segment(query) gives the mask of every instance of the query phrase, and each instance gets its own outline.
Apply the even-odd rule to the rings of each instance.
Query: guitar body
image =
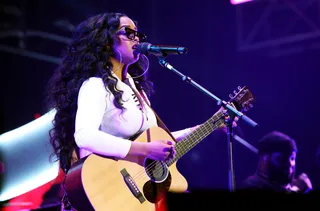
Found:
[[[175,145],[177,156],[169,161],[154,161],[141,156],[128,156],[124,159],[117,160],[113,158],[92,154],[77,161],[71,168],[67,174],[65,182],[65,186],[68,198],[73,208],[79,211],[89,211],[93,210],[100,211],[154,211],[158,205],[161,205],[161,195],[167,191],[174,192],[186,192],[188,185],[186,179],[180,174],[176,167],[176,161],[199,143],[212,132],[225,122],[226,114],[221,109],[218,112],[191,133],[185,137]],[[230,102],[234,107],[240,111],[248,111],[251,107],[255,99],[252,94],[246,86],[242,87],[238,87],[239,92],[234,91],[234,95]],[[176,141],[166,131],[159,127],[154,127],[149,129],[136,138],[135,141],[140,142],[151,142],[157,140],[167,140]]]
[[[188,185],[186,180],[179,172],[176,167],[176,161],[168,167],[165,162],[155,161],[139,156],[129,156],[124,159],[118,160],[113,159],[94,154],[88,156],[77,161],[68,172],[65,183],[69,201],[74,208],[79,211],[85,210],[108,211],[119,210],[128,211],[154,211],[158,203],[159,195],[167,191],[178,192],[183,192],[187,190]],[[162,139],[174,141],[166,131],[159,127],[153,127],[140,135],[135,141],[141,142],[145,142]]]

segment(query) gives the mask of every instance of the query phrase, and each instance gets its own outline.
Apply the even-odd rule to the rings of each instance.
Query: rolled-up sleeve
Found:
[[[185,129],[176,131],[172,132],[171,132],[174,137],[177,141],[179,141],[186,137],[187,136],[192,132],[192,128],[187,128]]]

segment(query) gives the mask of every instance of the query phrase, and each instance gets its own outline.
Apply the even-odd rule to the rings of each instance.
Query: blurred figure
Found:
[[[295,179],[297,147],[295,141],[287,135],[283,133],[277,131],[273,131],[265,135],[258,143],[259,157],[258,167],[256,173],[245,180],[242,189],[253,190],[265,190],[277,192],[293,192],[306,193],[312,189],[312,185],[310,180],[304,172]]]

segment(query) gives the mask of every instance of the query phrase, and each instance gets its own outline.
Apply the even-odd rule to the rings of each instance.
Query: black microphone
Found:
[[[165,56],[171,54],[175,54],[179,55],[186,54],[187,52],[187,48],[183,47],[166,45],[153,45],[149,43],[145,42],[144,42],[137,45],[135,51],[142,54],[152,54],[158,56]]]

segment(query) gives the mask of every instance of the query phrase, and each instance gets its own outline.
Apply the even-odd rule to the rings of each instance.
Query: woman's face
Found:
[[[115,58],[122,63],[126,65],[128,65],[136,62],[139,58],[139,54],[134,51],[135,46],[139,43],[139,37],[135,35],[137,35],[137,28],[135,24],[130,18],[126,17],[121,17],[120,20],[120,24],[117,33],[119,40],[114,42],[114,46]]]

